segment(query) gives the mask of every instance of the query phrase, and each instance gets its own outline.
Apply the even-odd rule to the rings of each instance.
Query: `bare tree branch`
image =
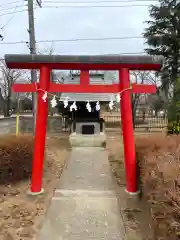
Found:
[[[138,84],[145,84],[143,83],[150,84],[160,84],[160,80],[157,75],[156,73],[153,73],[149,71],[131,71],[130,74],[131,82]],[[135,127],[136,119],[136,114],[138,106],[141,102],[141,104],[146,104],[148,100],[148,94],[132,94],[132,105],[133,123]],[[143,114],[144,116],[146,115],[144,114]]]
[[[7,68],[7,67],[4,61],[2,59],[0,62],[0,90],[1,88],[0,95],[1,95],[0,97],[2,104],[1,104],[3,108],[4,116],[9,116],[9,111],[11,107],[12,87],[13,84],[18,80],[21,75],[21,74],[20,70],[16,70]]]

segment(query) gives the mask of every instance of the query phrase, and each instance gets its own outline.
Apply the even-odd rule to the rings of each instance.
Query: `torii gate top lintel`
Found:
[[[31,54],[33,55],[27,54],[6,54],[5,59],[6,63],[9,68],[33,69],[39,69],[43,66],[48,66],[52,69],[60,69],[64,70],[68,69],[75,70],[118,70],[124,68],[131,70],[152,70],[159,71],[163,63],[163,57],[159,56],[147,56],[139,55],[141,56],[136,55],[132,56],[128,55],[129,56],[121,55],[41,55]]]

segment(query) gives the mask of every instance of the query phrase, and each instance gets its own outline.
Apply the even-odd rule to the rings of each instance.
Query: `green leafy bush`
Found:
[[[180,121],[172,121],[174,122],[170,122],[168,125],[167,130],[168,134],[180,134]]]
[[[173,98],[172,98],[168,108],[168,130],[168,134],[179,134],[180,132],[180,79],[177,79],[177,81],[174,87],[174,89]]]

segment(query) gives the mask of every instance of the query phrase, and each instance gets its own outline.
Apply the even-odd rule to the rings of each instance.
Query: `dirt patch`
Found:
[[[109,154],[109,160],[112,170],[114,176],[118,184],[119,201],[120,213],[124,221],[124,226],[126,234],[126,239],[131,240],[147,240],[152,239],[151,236],[152,235],[149,223],[150,219],[149,209],[147,203],[138,197],[132,197],[125,193],[125,178],[124,161],[123,144],[123,140],[121,134],[113,132],[108,132],[107,134],[108,136],[107,147]]]
[[[45,190],[44,194],[37,197],[28,197],[26,193],[29,187],[29,181],[24,181],[20,182],[15,185],[1,185],[0,188],[0,240],[31,240],[35,239],[35,237],[39,230],[50,200],[56,185],[56,183],[60,176],[62,172],[63,167],[68,156],[69,150],[70,148],[67,135],[63,135],[59,136],[51,136],[47,137],[46,157],[44,170],[44,174],[43,185]]]

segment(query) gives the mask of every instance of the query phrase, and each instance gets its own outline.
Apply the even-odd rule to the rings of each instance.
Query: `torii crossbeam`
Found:
[[[37,194],[42,192],[42,179],[46,133],[46,129],[48,114],[48,102],[44,102],[42,98],[45,91],[50,92],[97,93],[117,93],[123,91],[121,97],[121,116],[124,147],[126,178],[126,192],[134,194],[137,192],[136,170],[136,161],[135,144],[133,130],[132,114],[131,97],[131,93],[156,93],[156,85],[136,84],[132,84],[131,89],[130,89],[130,83],[129,70],[152,70],[159,71],[163,62],[163,57],[139,56],[121,56],[117,55],[113,56],[109,55],[95,56],[80,56],[40,55],[26,55],[14,54],[12,55],[5,55],[5,60],[8,67],[15,69],[40,69],[40,79],[39,83],[27,84],[14,84],[12,89],[16,92],[34,92],[38,91],[38,99],[36,125],[35,135],[34,152],[32,172],[31,193]],[[89,82],[89,70],[118,70],[120,82],[118,84],[106,85],[91,85]],[[81,70],[80,79],[80,85],[66,84],[56,84],[50,81],[50,74],[52,69],[60,69],[64,70],[68,69],[75,70]],[[122,91],[128,89],[131,90]]]

